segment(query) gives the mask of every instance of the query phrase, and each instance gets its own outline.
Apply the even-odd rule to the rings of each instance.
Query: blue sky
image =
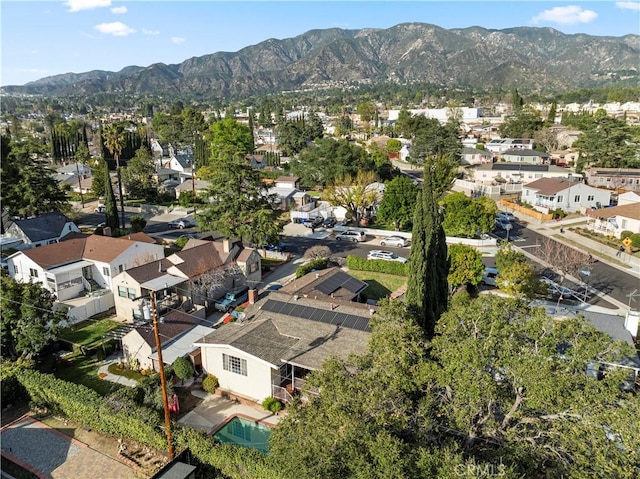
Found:
[[[310,30],[336,27],[348,29],[373,28],[388,28],[402,22],[425,22],[448,28],[461,28],[478,25],[492,30],[521,26],[551,27],[568,34],[580,33],[616,36],[640,33],[640,0],[597,2],[559,1],[396,1],[232,1],[78,0],[56,1],[0,1],[1,45],[0,85],[19,85],[51,75],[71,72],[78,73],[94,70],[118,71],[129,65],[147,66],[159,62],[168,64],[179,63],[189,58],[222,51],[234,52],[270,38],[289,38]]]

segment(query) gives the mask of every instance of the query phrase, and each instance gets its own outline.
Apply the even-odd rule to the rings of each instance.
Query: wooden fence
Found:
[[[500,204],[509,211],[516,212],[521,215],[537,220],[541,222],[545,221],[549,221],[553,219],[553,215],[549,214],[542,213],[536,210],[525,207],[509,201],[504,199],[500,199]]]

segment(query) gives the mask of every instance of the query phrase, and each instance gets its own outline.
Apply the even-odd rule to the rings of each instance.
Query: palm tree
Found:
[[[125,218],[123,192],[119,158],[125,145],[126,140],[124,126],[122,123],[111,123],[103,131],[103,141],[105,146],[113,156],[116,163],[116,167],[121,214],[121,228],[125,229]]]

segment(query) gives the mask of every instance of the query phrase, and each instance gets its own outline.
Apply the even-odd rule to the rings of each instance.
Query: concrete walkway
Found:
[[[256,421],[262,422],[273,426],[277,425],[281,417],[264,410],[260,406],[254,407],[236,402],[232,400],[223,398],[220,396],[207,393],[199,389],[192,390],[192,394],[205,400],[193,410],[178,420],[179,424],[191,427],[209,433],[213,431],[230,417],[238,415],[248,417]]]

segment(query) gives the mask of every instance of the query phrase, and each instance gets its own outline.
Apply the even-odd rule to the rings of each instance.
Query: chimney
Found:
[[[230,239],[226,238],[222,240],[223,248],[223,252],[226,253],[230,253],[231,249],[231,243]]]
[[[255,304],[257,293],[256,289],[249,289],[248,294],[248,298],[249,304]]]

